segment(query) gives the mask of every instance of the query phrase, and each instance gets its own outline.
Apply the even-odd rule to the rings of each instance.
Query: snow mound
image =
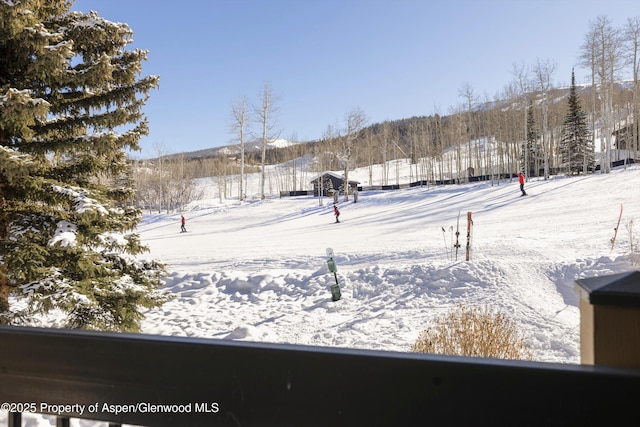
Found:
[[[358,203],[340,201],[342,223],[335,225],[329,199],[322,206],[312,197],[220,202],[213,197],[190,205],[186,214],[190,233],[179,234],[179,214],[146,215],[139,228],[143,242],[150,246],[151,256],[169,264],[166,286],[175,296],[161,308],[148,311],[142,327],[145,333],[396,351],[408,351],[422,329],[427,328],[435,318],[459,304],[498,309],[516,321],[537,361],[579,363],[579,308],[574,283],[577,278],[599,276],[634,269],[634,232],[631,221],[640,216],[640,199],[631,196],[640,186],[640,169],[633,167],[603,175],[532,180],[526,186],[529,197],[521,197],[517,180],[360,193]],[[330,288],[336,281],[327,268],[325,251],[330,247],[334,249],[342,295],[341,301],[332,302]],[[613,252],[610,243],[620,204],[624,202],[624,216]],[[464,261],[467,238],[466,212],[472,212],[471,261]],[[454,248],[456,226],[460,230],[458,254]],[[200,183],[210,189],[219,187],[204,178]],[[349,177],[363,179],[356,170]]]

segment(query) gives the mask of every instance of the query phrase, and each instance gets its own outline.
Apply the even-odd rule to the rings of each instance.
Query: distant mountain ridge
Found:
[[[187,159],[210,158],[222,155],[227,156],[233,156],[240,153],[240,144],[230,144],[223,146],[215,147],[199,150],[187,152],[183,152],[162,156],[164,158],[170,158],[183,157]],[[284,148],[299,144],[285,139],[279,138],[271,141],[267,144],[267,149]],[[255,152],[261,149],[261,144],[260,140],[253,140],[245,142],[245,152],[248,153]]]
[[[433,114],[429,116],[416,116],[374,123],[370,123],[363,131],[376,135],[382,132],[383,125],[387,123],[402,136],[406,135],[413,129],[424,125],[429,126],[429,121],[438,116],[443,123],[453,119],[461,114],[466,114],[468,111],[460,110],[446,115]],[[233,157],[240,154],[240,144],[230,144],[196,151],[184,152],[163,156],[163,158],[171,158],[182,157],[186,159],[203,159],[221,156]],[[516,99],[496,99],[491,101],[477,102],[473,108],[473,113],[486,112],[496,109],[502,111],[522,108],[522,98]],[[323,140],[319,139],[306,141],[292,142],[281,138],[271,140],[266,150],[285,148],[300,144],[308,145],[310,149],[316,146],[314,151],[318,151],[317,144],[322,145]],[[569,93],[569,86],[550,89],[546,96],[550,103],[555,104],[565,101]],[[245,153],[249,155],[259,152],[261,145],[260,139],[245,142]],[[577,85],[578,91],[585,100],[591,98],[591,85],[585,84]],[[527,93],[527,99],[535,105],[542,100],[542,95],[538,90]],[[629,89],[629,82],[624,81],[616,84],[621,88]]]

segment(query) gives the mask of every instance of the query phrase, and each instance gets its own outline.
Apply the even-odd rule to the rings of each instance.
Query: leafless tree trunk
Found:
[[[640,17],[629,18],[625,27],[623,35],[627,45],[626,47],[628,63],[632,66],[633,83],[632,102],[632,125],[629,126],[631,130],[631,139],[628,149],[633,151],[633,158],[638,160],[638,152],[640,144],[640,87],[639,83],[640,53]]]
[[[466,125],[466,137],[468,145],[467,152],[467,160],[466,169],[467,173],[464,176],[468,178],[470,168],[472,168],[474,164],[473,158],[472,141],[474,137],[474,110],[478,100],[471,85],[465,82],[459,90],[459,96],[464,98],[467,118]]]
[[[462,119],[462,109],[453,112],[450,116],[450,125],[448,135],[448,146],[451,146],[454,142],[456,145],[456,151],[455,162],[456,172],[455,179],[458,184],[462,183],[461,176],[464,176],[462,164],[462,142],[465,135],[466,137],[466,132],[463,133],[461,130],[463,126]],[[449,160],[449,172],[452,179],[454,175],[452,159]]]
[[[525,173],[525,179],[529,179],[530,171],[528,169],[529,162],[528,135],[527,121],[528,105],[528,93],[530,90],[530,83],[527,70],[523,63],[520,67],[514,63],[512,72],[515,78],[516,83],[522,97],[523,102],[522,105],[523,116],[524,134],[523,132],[524,162],[523,169]]]
[[[331,163],[328,161],[327,152],[320,152],[316,153],[318,178],[317,181],[319,206],[323,206],[323,192],[325,187],[325,183],[322,178],[322,174],[326,171],[331,168]],[[329,125],[323,133],[323,140],[330,146],[330,150],[333,150],[333,146],[336,139],[339,138],[339,133],[333,126]],[[326,150],[326,145],[323,149]]]
[[[371,186],[373,181],[373,167],[375,163],[376,159],[375,152],[375,137],[370,130],[366,130],[364,136],[365,143],[366,149],[366,154],[368,173],[368,185]]]
[[[444,159],[443,155],[444,151],[444,135],[442,123],[442,117],[437,113],[435,117],[434,129],[435,141],[436,159],[440,161],[438,161],[438,175],[440,181],[444,181],[444,176],[443,165]]]
[[[232,129],[235,133],[236,139],[240,149],[240,168],[239,191],[239,200],[243,201],[245,197],[244,189],[245,159],[245,137],[247,128],[249,121],[249,116],[246,97],[239,98],[239,100],[232,104]]]
[[[548,123],[548,116],[549,102],[548,100],[549,92],[552,86],[552,77],[557,69],[557,64],[550,60],[542,60],[538,59],[533,71],[536,77],[538,88],[541,92],[542,98],[541,108],[542,116],[542,136],[544,175],[545,180],[549,178],[549,158],[551,154],[550,137],[550,133]]]
[[[275,131],[276,122],[275,117],[278,111],[277,104],[279,100],[274,94],[270,83],[265,82],[262,91],[259,96],[260,104],[254,107],[256,119],[261,128],[260,132],[261,148],[261,190],[260,188],[261,199],[265,199],[266,163],[266,152],[267,146],[270,140],[274,140],[279,137],[279,133]]]
[[[591,80],[591,133],[595,145],[596,131],[596,123],[598,118],[597,107],[597,100],[598,96],[596,88],[596,67],[597,33],[593,28],[585,35],[585,41],[581,47],[580,60],[581,65],[590,70]],[[600,162],[602,167],[603,159],[601,154]]]
[[[380,151],[382,156],[381,161],[381,185],[388,185],[389,181],[390,156],[392,135],[392,131],[390,123],[386,120],[382,125],[382,133],[380,141]]]
[[[367,120],[363,111],[359,108],[354,108],[347,113],[345,118],[346,124],[346,128],[345,133],[342,139],[343,145],[343,150],[341,155],[344,168],[344,202],[349,201],[349,179],[348,175],[352,164],[355,149],[354,145],[359,132],[364,128]]]
[[[605,16],[599,16],[595,22],[591,22],[585,41],[582,47],[581,60],[582,65],[590,67],[592,74],[592,80],[595,88],[597,87],[600,100],[601,140],[601,154],[600,165],[602,174],[610,172],[611,164],[611,141],[614,124],[613,109],[613,89],[616,75],[619,70],[621,57],[620,53],[621,45],[621,39],[620,32],[613,27],[609,18]]]

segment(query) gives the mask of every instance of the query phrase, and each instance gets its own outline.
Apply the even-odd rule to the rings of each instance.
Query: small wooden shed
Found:
[[[320,187],[321,185],[323,197],[331,195],[335,192],[343,193],[345,188],[344,183],[345,180],[343,175],[331,171],[327,171],[316,177],[309,182],[313,185],[314,196],[318,196]],[[350,188],[349,193],[351,194],[355,189],[356,191],[360,183],[357,181],[349,180],[348,184]]]
[[[640,270],[623,273],[575,280],[575,288],[580,296],[580,342],[581,364],[604,365],[625,367],[640,368]]]

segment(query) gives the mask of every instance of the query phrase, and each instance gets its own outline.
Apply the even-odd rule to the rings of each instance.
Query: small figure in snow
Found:
[[[336,218],[336,223],[340,223],[339,218],[340,213],[336,204],[333,205],[334,210],[334,214]]]
[[[520,189],[522,193],[521,197],[527,195],[526,191],[524,189],[525,180],[525,176],[524,173],[519,173],[519,179]]]
[[[181,216],[181,231],[182,233],[187,232],[185,225],[186,224],[186,220],[184,216]]]

